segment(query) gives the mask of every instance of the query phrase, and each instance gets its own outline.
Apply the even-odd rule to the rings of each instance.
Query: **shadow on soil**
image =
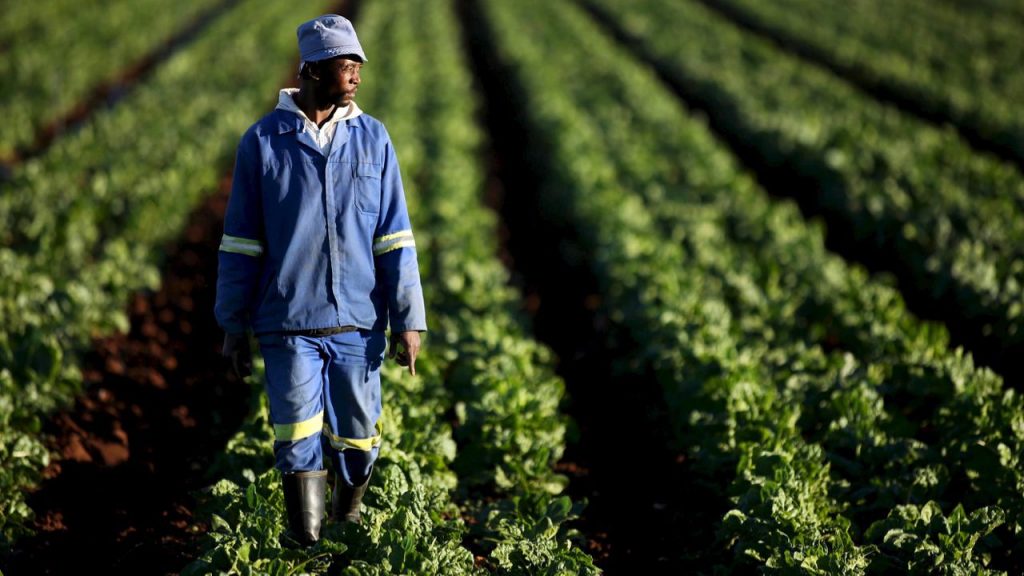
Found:
[[[89,388],[70,411],[58,413],[44,428],[50,449],[61,457],[44,470],[45,482],[27,500],[36,514],[37,535],[18,541],[11,555],[3,560],[3,573],[9,576],[82,573],[175,575],[194,557],[196,532],[191,528],[194,501],[189,492],[203,487],[205,470],[241,423],[249,404],[249,387],[232,378],[219,352],[222,334],[212,315],[221,224],[226,204],[229,181],[194,213],[179,243],[169,251],[163,274],[163,286],[157,293],[137,294],[130,304],[131,333],[98,340],[83,362],[83,375]]]
[[[488,24],[474,1],[460,0],[457,4],[477,87],[484,100],[482,121],[490,137],[488,200],[503,219],[503,258],[525,298],[525,305],[533,320],[535,336],[554,350],[559,358],[558,372],[566,381],[569,397],[565,409],[578,426],[559,468],[571,478],[568,494],[574,499],[590,501],[577,528],[588,538],[586,549],[607,574],[693,574],[709,571],[714,529],[725,510],[726,502],[692,476],[686,455],[670,448],[673,444],[660,388],[646,368],[630,371],[622,368],[636,348],[605,316],[597,283],[591,272],[585,248],[579,245],[574,229],[539,196],[545,175],[553,174],[544,142],[529,132],[529,124],[521,115],[528,102],[512,71],[498,59]]]

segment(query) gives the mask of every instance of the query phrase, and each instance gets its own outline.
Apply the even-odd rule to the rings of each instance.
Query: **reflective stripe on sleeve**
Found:
[[[374,256],[378,256],[391,251],[404,247],[415,247],[415,243],[414,240],[409,240],[399,241],[381,248],[374,250]]]
[[[347,449],[354,449],[366,452],[369,452],[372,448],[381,444],[383,426],[380,418],[375,425],[376,436],[361,439],[345,438],[334,434],[326,423],[323,428],[323,434],[327,436],[332,447],[338,450],[343,451]]]
[[[286,441],[299,440],[311,436],[317,432],[324,428],[323,410],[311,418],[297,423],[289,424],[274,424],[275,439],[278,441]]]
[[[231,236],[224,233],[219,249],[222,251],[257,257],[263,254],[263,245],[257,240]]]
[[[376,256],[404,247],[411,246],[415,246],[412,230],[403,230],[398,232],[375,238],[373,242],[373,255]]]

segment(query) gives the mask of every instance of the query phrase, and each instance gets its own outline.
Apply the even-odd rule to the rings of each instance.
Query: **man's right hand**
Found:
[[[240,378],[244,379],[252,374],[252,353],[247,333],[240,333],[238,334],[225,334],[222,350],[222,355],[227,358],[230,359],[235,372]]]

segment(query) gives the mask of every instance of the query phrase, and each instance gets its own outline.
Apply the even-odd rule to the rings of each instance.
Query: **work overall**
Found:
[[[274,448],[276,467],[283,472],[320,470],[325,468],[323,456],[328,456],[336,473],[350,485],[358,485],[364,482],[378,453],[382,430],[380,372],[385,350],[385,335],[382,331],[354,330],[323,336],[294,335],[279,333],[260,335],[258,339],[266,368],[266,387],[275,434]]]

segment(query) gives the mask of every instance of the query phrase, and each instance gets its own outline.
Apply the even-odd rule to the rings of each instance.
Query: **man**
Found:
[[[275,433],[275,467],[280,470],[288,518],[285,544],[307,546],[317,542],[325,505],[326,475],[322,456],[329,455],[336,476],[331,515],[334,520],[359,522],[359,507],[377,456],[382,433],[379,367],[384,359],[385,329],[390,322],[392,356],[413,375],[426,321],[414,241],[395,153],[383,124],[360,111],[354,100],[366,58],[350,22],[339,15],[325,15],[299,25],[297,32],[301,56],[299,89],[282,89],[277,107],[248,130],[239,144],[220,253],[215,314],[226,334],[223,351],[243,378],[252,372],[247,330],[254,331],[266,364],[266,386]]]

